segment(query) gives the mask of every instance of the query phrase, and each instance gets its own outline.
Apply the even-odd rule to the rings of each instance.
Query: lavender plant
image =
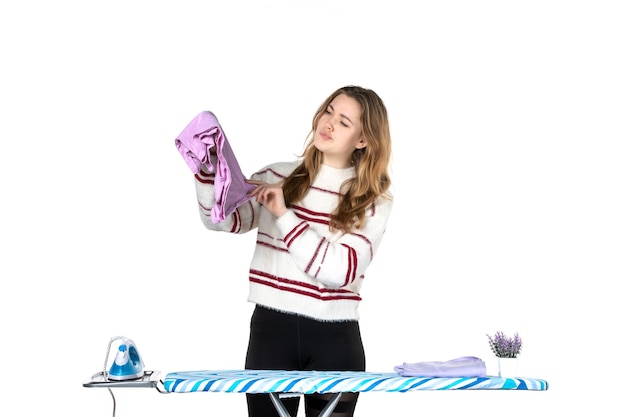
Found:
[[[520,354],[522,346],[522,341],[517,332],[513,337],[506,336],[502,331],[498,331],[492,336],[488,334],[487,335],[490,347],[495,356],[501,358],[516,358]]]

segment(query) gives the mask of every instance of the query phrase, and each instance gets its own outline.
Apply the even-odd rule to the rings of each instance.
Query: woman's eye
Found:
[[[342,126],[347,127],[349,126],[344,122],[340,122]]]

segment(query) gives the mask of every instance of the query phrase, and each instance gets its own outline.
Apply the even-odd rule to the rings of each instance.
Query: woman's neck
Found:
[[[337,158],[333,158],[326,155],[323,155],[322,162],[323,165],[326,165],[335,168],[339,169],[343,169],[350,168],[352,165],[349,159]]]

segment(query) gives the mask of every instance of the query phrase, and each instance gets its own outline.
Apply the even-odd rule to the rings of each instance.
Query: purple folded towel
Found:
[[[215,173],[214,188],[216,203],[210,212],[213,223],[220,223],[237,208],[251,198],[246,194],[255,187],[247,183],[232,149],[215,115],[208,111],[203,111],[192,120],[175,140],[175,144],[188,166],[194,174],[198,174],[203,163],[210,172]],[[210,158],[210,148],[214,148],[217,159],[217,167],[214,166]]]
[[[394,367],[395,371],[402,376],[423,377],[484,377],[486,374],[486,366],[483,360],[476,357],[466,356],[468,357],[461,357],[447,361],[436,361],[409,363],[405,363]]]

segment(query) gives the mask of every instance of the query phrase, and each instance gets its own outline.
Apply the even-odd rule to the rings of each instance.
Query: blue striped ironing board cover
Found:
[[[470,377],[407,377],[394,373],[359,372],[353,371],[288,371],[266,370],[206,370],[200,371],[172,372],[167,374],[163,382],[164,389],[168,392],[182,393],[193,392],[267,393],[296,393],[303,394],[349,392],[404,392],[422,390],[524,390],[543,391],[548,389],[548,382],[542,379],[530,378]]]

